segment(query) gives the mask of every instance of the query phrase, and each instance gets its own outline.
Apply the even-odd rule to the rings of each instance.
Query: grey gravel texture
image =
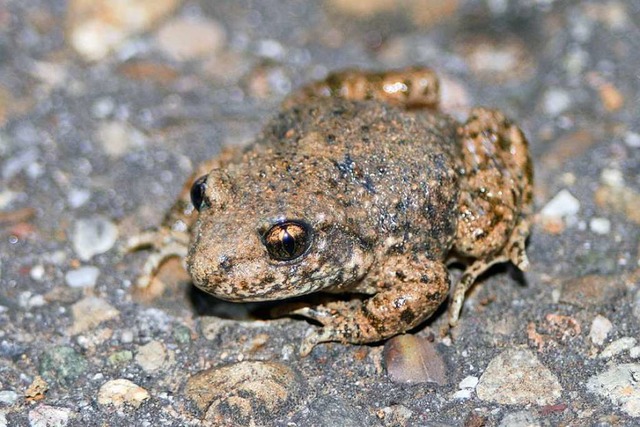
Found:
[[[623,426],[640,424],[637,338],[640,334],[640,83],[640,3],[636,1],[365,0],[160,0],[154,1],[0,0],[0,426],[205,425],[206,402],[196,404],[186,385],[195,374],[205,371],[216,377],[238,362],[269,362],[297,378],[282,388],[296,399],[273,395],[274,404],[244,389],[243,401],[234,400],[236,383],[248,387],[243,378],[229,379],[229,391],[217,389],[221,415],[242,404],[256,425],[274,426],[377,425],[381,426],[578,425]],[[430,340],[444,363],[447,379],[441,382],[394,382],[387,373],[383,346],[321,345],[305,358],[298,357],[299,342],[312,325],[300,319],[268,319],[269,306],[222,304],[194,290],[176,262],[166,265],[151,292],[138,293],[132,284],[142,267],[144,252],[125,255],[119,250],[128,237],[159,224],[195,165],[227,145],[248,143],[293,88],[346,66],[380,70],[419,64],[432,66],[443,79],[443,109],[462,118],[471,106],[484,105],[504,110],[528,134],[535,165],[536,218],[528,247],[532,269],[522,276],[509,266],[494,267],[470,293],[459,326],[446,338],[438,333],[446,321],[444,309],[413,333]],[[492,364],[522,368],[521,377],[508,376],[515,400],[503,389],[485,398],[475,387],[501,385],[500,373],[486,368]],[[536,375],[526,367],[541,367],[554,392],[542,399],[525,395]],[[516,352],[527,360],[514,364],[503,357]]]

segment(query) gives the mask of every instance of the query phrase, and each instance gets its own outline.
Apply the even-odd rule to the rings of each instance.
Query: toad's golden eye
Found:
[[[271,258],[280,261],[289,261],[299,257],[304,254],[309,247],[311,242],[311,231],[307,225],[298,221],[286,221],[273,226],[264,234],[263,241]]]

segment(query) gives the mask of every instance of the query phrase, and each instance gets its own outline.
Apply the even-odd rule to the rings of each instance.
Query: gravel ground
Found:
[[[375,0],[192,0],[0,0],[0,426],[215,425],[318,426],[582,426],[637,425],[640,421],[640,226],[640,83],[640,5],[639,1]],[[413,333],[376,346],[321,345],[304,359],[296,351],[310,324],[300,319],[266,319],[269,307],[223,304],[195,291],[176,262],[168,263],[148,292],[135,291],[133,281],[140,272],[145,253],[123,254],[119,249],[128,237],[159,224],[198,161],[216,155],[222,146],[248,143],[293,88],[341,67],[388,69],[417,64],[432,66],[443,79],[443,109],[461,117],[475,104],[500,108],[521,125],[530,140],[536,175],[536,218],[528,249],[532,268],[523,276],[507,265],[492,269],[470,293],[459,325],[448,338],[438,335],[446,317],[444,310]]]

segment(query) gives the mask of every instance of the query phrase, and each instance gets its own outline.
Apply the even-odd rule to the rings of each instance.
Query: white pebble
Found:
[[[640,346],[636,346],[632,348],[631,348],[629,352],[630,357],[634,359],[636,359],[640,357]]]
[[[548,115],[553,116],[557,115],[565,111],[570,107],[571,103],[571,98],[568,92],[560,89],[552,89],[545,93],[543,102],[545,111]]]
[[[591,231],[597,234],[604,235],[609,234],[611,228],[611,224],[609,220],[605,218],[592,218],[589,223],[589,227]]]
[[[633,132],[628,132],[625,137],[625,141],[626,145],[632,148],[640,148],[640,134]]]
[[[15,391],[9,390],[0,390],[0,403],[7,404],[5,405],[10,405],[14,404],[17,400],[18,399],[18,395]]]
[[[602,345],[606,339],[613,326],[611,322],[606,318],[598,314],[594,319],[592,323],[589,335],[593,343],[597,345]]]
[[[567,189],[563,189],[552,199],[545,205],[541,211],[541,215],[545,217],[558,218],[573,216],[579,212],[580,206],[579,200],[572,195]]]
[[[33,266],[31,270],[30,271],[30,277],[34,280],[39,282],[43,280],[44,279],[45,271],[44,266],[40,264]]]
[[[67,285],[73,288],[91,288],[95,286],[98,277],[101,271],[96,267],[92,266],[86,266],[77,269],[68,271],[65,275],[65,281]]]
[[[114,245],[118,236],[118,229],[112,222],[105,218],[97,216],[95,217],[78,220],[75,225],[73,236],[73,246],[76,253],[82,261],[86,261],[90,259],[95,255],[104,253],[110,250]]]
[[[459,384],[459,388],[462,389],[472,389],[476,387],[479,381],[478,377],[472,376],[468,376],[462,380]]]
[[[625,183],[624,178],[622,171],[615,169],[608,168],[602,170],[601,174],[600,179],[602,183],[611,187],[624,187]]]
[[[601,358],[610,358],[626,350],[630,349],[636,345],[637,341],[634,337],[623,337],[613,342],[606,347],[599,356]]]
[[[474,389],[462,389],[453,394],[453,398],[456,399],[462,400],[471,398],[472,390]]]

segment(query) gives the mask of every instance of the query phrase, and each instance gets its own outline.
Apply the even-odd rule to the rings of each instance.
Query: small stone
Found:
[[[562,292],[560,297],[560,301],[584,308],[589,307],[599,307],[603,305],[611,303],[617,299],[624,290],[621,277],[601,275],[587,275],[570,280],[562,284]]]
[[[70,335],[75,335],[95,328],[101,323],[115,318],[119,316],[120,312],[103,299],[95,297],[87,297],[75,303],[72,307],[72,311],[74,319],[74,323],[69,330]]]
[[[558,218],[564,218],[576,215],[580,209],[580,202],[568,190],[564,189],[556,194],[556,196],[545,205],[540,212],[543,217]]]
[[[371,425],[367,420],[367,416],[361,409],[349,404],[349,402],[334,396],[324,395],[317,398],[305,406],[303,410],[292,417],[294,424],[300,426],[335,427],[335,426],[346,427],[367,427]]]
[[[635,346],[629,350],[629,356],[634,359],[636,359],[640,357],[640,346]]]
[[[15,391],[11,390],[0,390],[0,403],[8,405],[12,405],[13,404],[17,401],[18,397],[18,395]]]
[[[453,398],[456,399],[461,400],[470,399],[472,395],[473,389],[462,389],[453,394]]]
[[[225,42],[226,38],[224,28],[217,22],[209,19],[197,18],[199,19],[178,17],[165,23],[159,31],[157,35],[157,41],[161,50],[175,60],[186,61],[211,56],[221,49]]]
[[[632,132],[628,132],[625,136],[624,140],[626,145],[632,148],[640,148],[640,134],[638,133]]]
[[[540,423],[531,412],[527,411],[520,411],[518,412],[506,414],[500,422],[499,427],[537,427],[541,425]]]
[[[168,15],[180,4],[180,0],[71,0],[67,8],[69,42],[74,49],[88,61],[97,61],[108,55],[111,51],[121,47],[131,36],[144,31],[151,27],[163,17]]]
[[[145,135],[131,125],[127,123],[116,121],[108,121],[100,124],[96,132],[96,139],[100,142],[103,149],[109,156],[116,158],[121,156],[133,150],[142,148],[146,143],[147,139]]]
[[[2,411],[0,411],[0,427],[8,427],[8,421],[7,421],[5,413]]]
[[[126,379],[117,379],[109,381],[101,386],[98,395],[98,403],[101,405],[112,405],[116,407],[120,407],[126,405],[137,408],[146,400],[150,398],[149,393],[145,389]]]
[[[610,358],[615,356],[626,350],[629,350],[636,345],[637,341],[636,338],[630,337],[624,337],[610,343],[600,354],[599,357],[603,359]]]
[[[570,94],[566,91],[561,89],[551,89],[546,92],[544,96],[543,103],[543,107],[546,114],[550,116],[556,116],[564,112],[571,106],[572,102]]]
[[[123,350],[112,354],[109,356],[108,361],[111,365],[122,365],[127,363],[133,359],[133,354],[131,351],[127,350]]]
[[[65,275],[65,281],[68,286],[74,288],[93,288],[95,285],[98,277],[100,273],[100,269],[96,267],[92,266],[85,266],[74,270],[68,271]]]
[[[601,172],[600,177],[600,181],[605,185],[611,187],[620,188],[624,187],[625,183],[624,175],[620,169],[605,168]]]
[[[72,238],[74,250],[81,260],[87,261],[95,255],[104,253],[110,250],[114,245],[118,236],[118,229],[112,222],[105,218],[97,216],[95,217],[78,220],[75,225]]]
[[[433,382],[443,386],[447,383],[447,371],[446,366],[440,354],[433,343],[424,338],[409,334],[403,334],[395,337],[387,341],[384,346],[383,355],[387,373],[392,381],[402,383],[414,383]]]
[[[188,379],[184,393],[202,410],[206,412],[205,421],[213,425],[259,425],[268,424],[280,414],[284,414],[293,409],[304,395],[305,387],[301,377],[289,367],[275,362],[267,362],[247,361],[215,368],[200,372]]]
[[[86,359],[72,348],[65,346],[57,346],[45,351],[40,360],[39,372],[43,377],[55,379],[66,385],[71,383],[85,372],[88,366]]]
[[[611,212],[623,214],[629,220],[640,225],[640,193],[629,187],[619,186],[614,187],[609,185],[603,185],[598,188],[594,194],[594,198],[596,205]]]
[[[601,101],[605,109],[609,112],[613,112],[618,110],[624,106],[625,100],[624,96],[613,84],[609,83],[603,83],[598,88]]]
[[[640,383],[637,378],[640,378],[640,364],[623,364],[613,366],[606,371],[589,379],[587,385],[587,389],[591,392],[610,399],[613,404],[619,406],[621,410],[633,417],[640,417]]]
[[[46,393],[49,389],[49,385],[41,376],[37,375],[33,380],[24,393],[24,397],[29,401],[36,401],[44,399]]]
[[[462,389],[474,389],[477,385],[479,381],[478,377],[472,376],[466,376],[459,384],[459,388]]]
[[[50,405],[40,405],[29,412],[28,416],[30,424],[30,427],[63,427],[67,425],[72,414],[71,410],[67,408],[48,406]]]
[[[30,271],[30,277],[34,280],[40,282],[44,280],[45,274],[45,270],[43,265],[39,264],[34,266],[33,266]]]
[[[140,347],[139,348],[135,358],[136,363],[146,372],[149,373],[154,372],[171,365],[174,361],[172,352],[168,352],[163,343],[156,341],[152,341],[147,344]]]
[[[482,375],[476,388],[476,394],[480,400],[504,404],[515,404],[520,405],[535,404],[541,406],[553,404],[561,396],[562,388],[556,376],[538,360],[534,353],[527,349],[516,349],[505,351],[492,359]]]
[[[611,322],[606,318],[598,314],[594,319],[592,323],[589,335],[593,343],[597,345],[602,345],[606,339],[613,326]]]
[[[589,223],[590,230],[597,234],[604,235],[608,235],[611,229],[611,224],[609,220],[605,218],[592,218]]]

